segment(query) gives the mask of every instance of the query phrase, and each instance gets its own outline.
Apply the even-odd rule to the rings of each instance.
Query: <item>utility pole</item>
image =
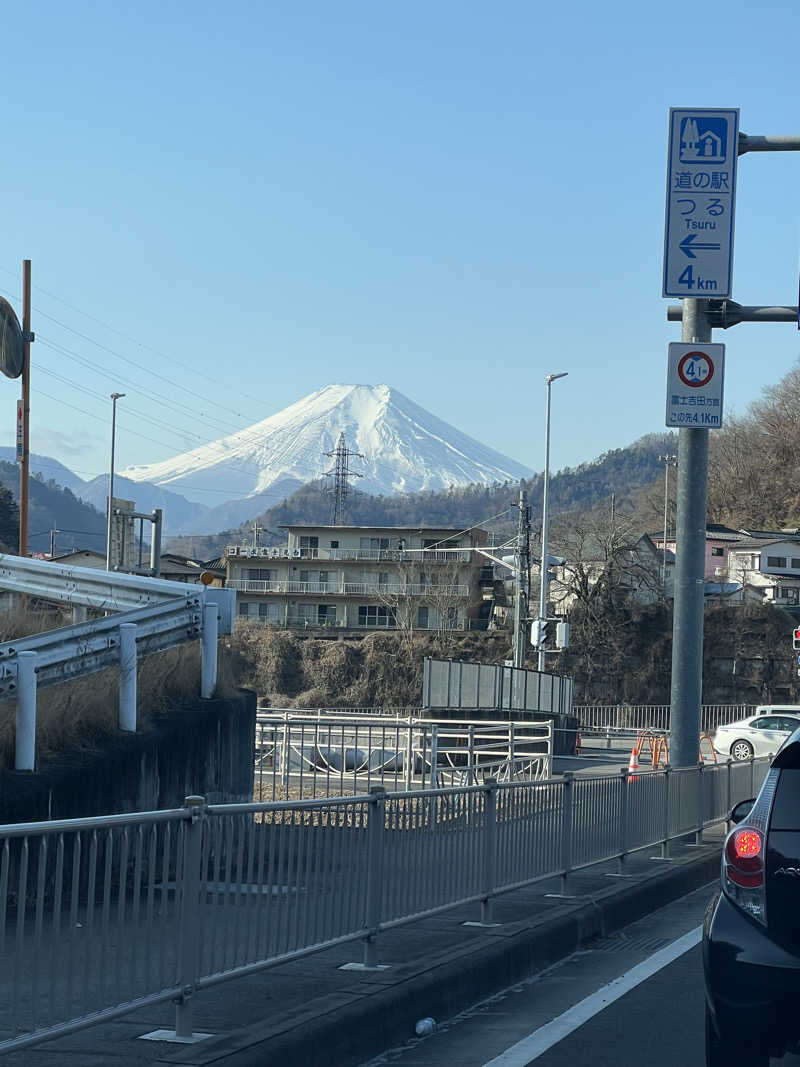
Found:
[[[349,470],[349,459],[354,458],[364,459],[363,455],[349,449],[346,444],[344,432],[341,432],[335,449],[329,452],[323,453],[328,457],[333,458],[335,462],[332,470],[325,472],[325,476],[334,478],[332,514],[332,525],[337,526],[344,522],[346,515],[346,500],[350,490],[349,477],[364,477],[361,473]]]
[[[126,395],[114,392],[110,395],[112,402],[112,418],[110,464],[107,523],[106,558],[106,570],[111,571],[113,504],[113,494],[115,451],[116,401]]]
[[[55,537],[60,531],[56,529],[51,529],[50,534],[50,556],[52,560],[55,554]]]
[[[256,519],[253,524],[253,547],[255,548],[259,547],[259,535],[263,530]]]
[[[548,572],[548,542],[549,526],[548,497],[550,453],[551,386],[553,381],[567,376],[568,372],[546,375],[547,394],[546,405],[545,436],[545,463],[543,485],[540,586],[539,619],[543,621],[547,619]],[[540,645],[538,655],[538,668],[540,672],[545,670],[545,650],[544,645]]]
[[[666,575],[667,571],[666,556],[667,547],[668,527],[669,489],[669,470],[670,466],[677,466],[677,456],[673,454],[658,455],[659,461],[664,462],[665,466],[664,516],[664,527],[662,547],[662,586],[666,591]]]
[[[21,378],[22,452],[20,463],[19,518],[19,555],[25,557],[28,553],[29,487],[30,477],[30,434],[29,430],[30,406],[30,346],[32,338],[31,329],[31,261],[26,258],[23,263],[22,293],[23,315],[22,325],[23,339],[23,365]]]
[[[516,574],[512,651],[513,667],[518,668],[524,667],[527,642],[526,638],[528,619],[528,601],[527,592],[530,569],[529,538],[530,515],[527,503],[526,490],[520,489],[517,543],[515,554]]]

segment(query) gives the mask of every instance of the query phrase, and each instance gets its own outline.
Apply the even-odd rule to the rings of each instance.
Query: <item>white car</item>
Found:
[[[716,751],[722,755],[740,761],[776,753],[784,742],[800,725],[800,711],[794,714],[780,713],[766,714],[762,713],[731,723],[718,726],[713,738],[713,744]]]

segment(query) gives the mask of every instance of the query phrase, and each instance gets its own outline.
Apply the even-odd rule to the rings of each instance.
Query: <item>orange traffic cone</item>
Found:
[[[638,749],[636,745],[634,745],[631,752],[628,768],[628,781],[634,780],[638,779],[639,766]]]

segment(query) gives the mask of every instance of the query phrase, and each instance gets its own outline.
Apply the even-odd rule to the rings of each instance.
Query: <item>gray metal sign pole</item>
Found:
[[[671,764],[678,767],[693,766],[698,762],[702,681],[708,452],[708,429],[679,429],[677,501],[671,701]],[[707,343],[712,341],[712,328],[727,328],[742,322],[769,322],[798,321],[796,307],[746,306],[729,299],[683,299],[681,310],[673,306],[668,309],[668,321],[682,321],[682,341],[689,343]],[[753,152],[800,151],[800,136],[764,136],[739,133],[738,155]]]
[[[679,433],[677,492],[676,548],[671,695],[670,763],[678,768],[698,764],[702,685],[708,452],[709,433],[707,429],[681,428]],[[712,341],[712,331],[707,312],[707,301],[702,299],[683,299],[682,341],[699,343]]]

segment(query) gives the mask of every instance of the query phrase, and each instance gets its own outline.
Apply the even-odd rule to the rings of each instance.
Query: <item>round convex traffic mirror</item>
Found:
[[[12,306],[4,298],[0,297],[0,371],[9,378],[18,378],[23,371],[24,353],[23,334],[16,314]]]

